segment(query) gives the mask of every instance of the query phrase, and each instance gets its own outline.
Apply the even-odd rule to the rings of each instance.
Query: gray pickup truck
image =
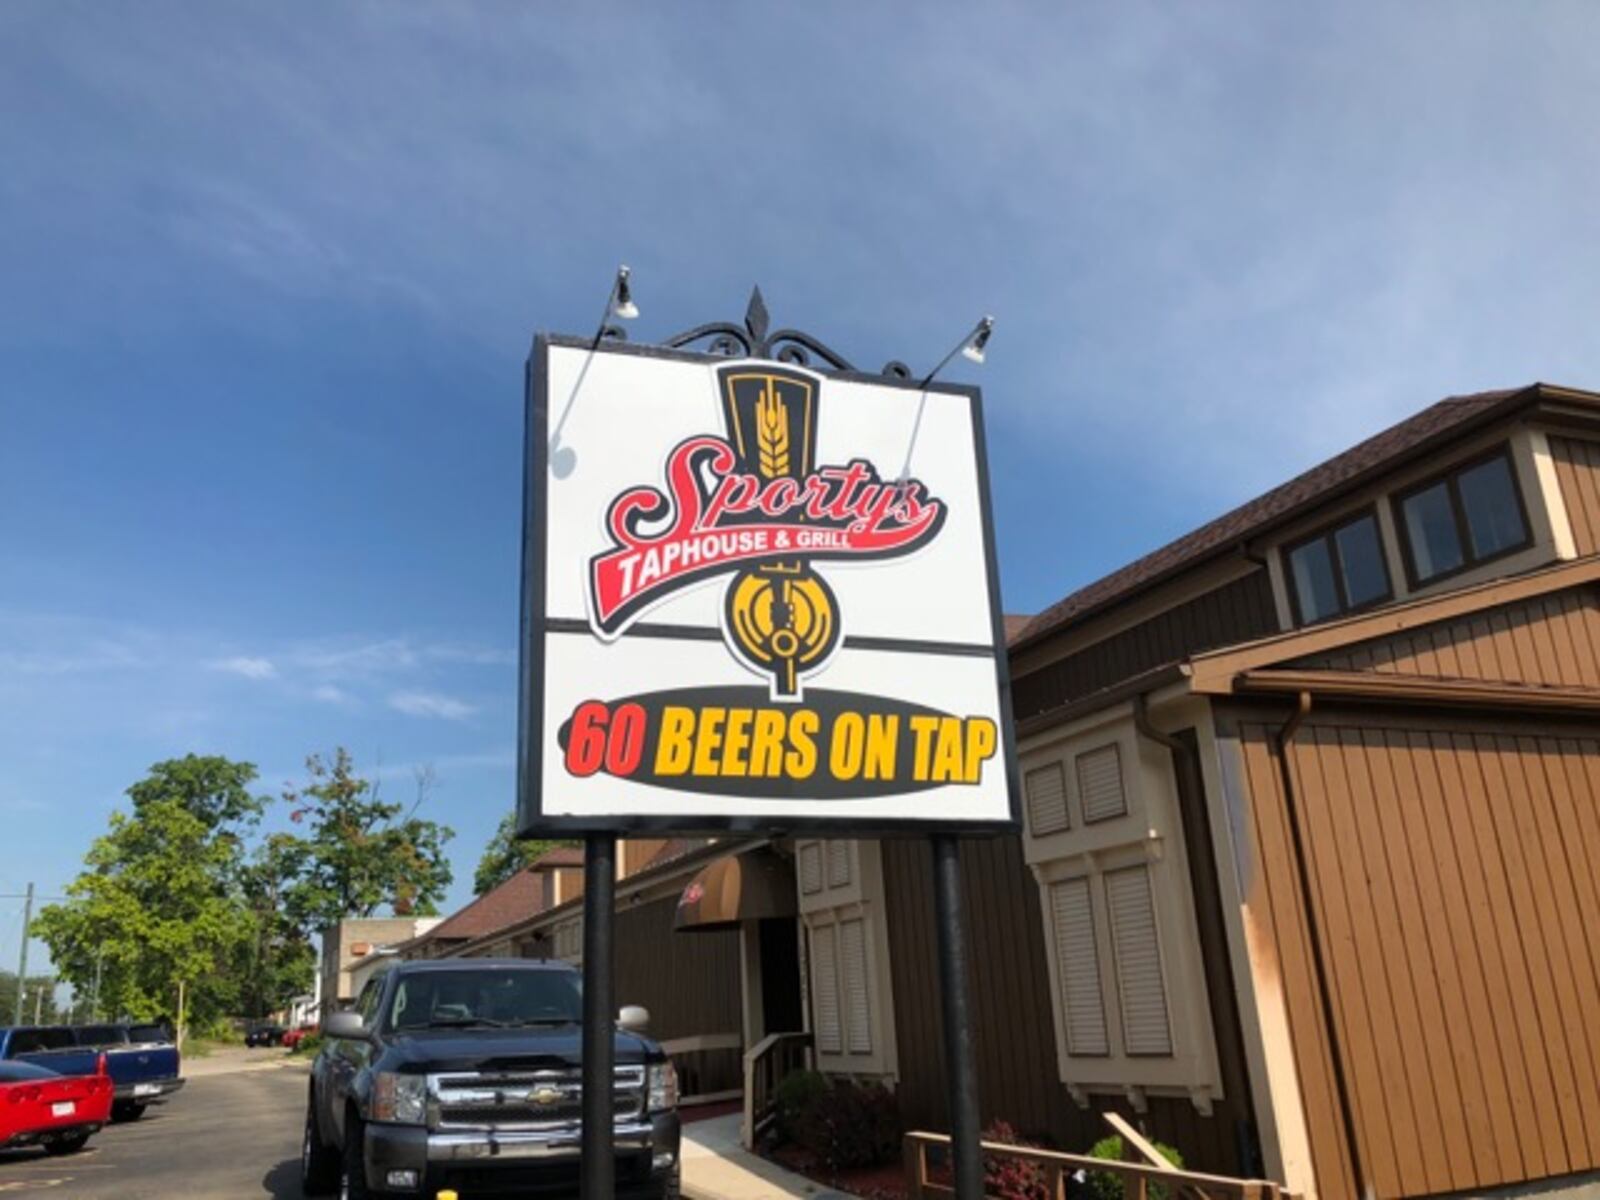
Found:
[[[446,959],[398,964],[367,984],[352,1012],[334,1014],[324,1024],[324,1044],[311,1073],[302,1155],[302,1189],[308,1195],[432,1197],[447,1187],[465,1196],[575,1196],[578,1190],[581,1118],[581,975],[566,963],[511,959]],[[625,1009],[615,1036],[615,1195],[621,1200],[675,1200],[679,1192],[679,1125],[675,1071],[659,1046],[636,1032],[646,1019],[641,1009]]]

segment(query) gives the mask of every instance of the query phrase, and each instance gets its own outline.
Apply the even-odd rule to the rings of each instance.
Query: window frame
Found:
[[[1280,553],[1284,581],[1296,627],[1305,627],[1354,615],[1391,602],[1396,598],[1394,581],[1387,554],[1383,526],[1376,501],[1367,506],[1342,513],[1339,517],[1321,525],[1312,532],[1284,545]],[[1386,586],[1384,593],[1359,605],[1350,604],[1345,582],[1343,565],[1335,536],[1341,529],[1369,518],[1375,527]],[[1319,541],[1326,542],[1333,567],[1334,586],[1340,606],[1337,611],[1314,619],[1306,618],[1294,574],[1292,554]]]
[[[1511,444],[1508,440],[1498,444],[1487,451],[1456,462],[1418,482],[1392,494],[1390,503],[1409,586],[1414,590],[1432,586],[1482,566],[1527,550],[1536,544],[1525,492]],[[1501,458],[1507,465],[1524,535],[1522,540],[1484,557],[1475,557],[1471,532],[1460,492],[1459,479],[1463,473]],[[1422,578],[1418,574],[1405,507],[1407,501],[1441,484],[1445,485],[1462,557],[1461,565]]]

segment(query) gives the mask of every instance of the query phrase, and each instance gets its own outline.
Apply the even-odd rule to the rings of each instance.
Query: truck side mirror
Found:
[[[629,1032],[640,1032],[648,1026],[650,1018],[648,1010],[642,1006],[634,1005],[627,1005],[620,1010],[617,1022],[620,1028]]]
[[[328,1017],[324,1031],[327,1037],[331,1038],[351,1040],[366,1040],[370,1035],[360,1014],[349,1011],[340,1011],[332,1014]]]

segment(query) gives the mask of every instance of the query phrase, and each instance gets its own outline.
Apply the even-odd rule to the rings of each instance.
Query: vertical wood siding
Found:
[[[1215,1105],[1213,1117],[1202,1117],[1187,1098],[1150,1097],[1148,1114],[1135,1114],[1122,1097],[1094,1095],[1088,1112],[1077,1107],[1059,1080],[1039,891],[1015,837],[967,841],[962,845],[962,874],[971,952],[974,1041],[983,1121],[1007,1120],[1020,1131],[1067,1150],[1082,1151],[1110,1132],[1098,1113],[1114,1110],[1180,1151],[1196,1169],[1240,1174],[1239,1127],[1250,1111],[1243,1082],[1225,1075],[1226,1100]],[[882,843],[900,1079],[897,1095],[908,1127],[948,1129],[948,1116],[938,991],[930,850],[924,840],[906,839]],[[1214,1013],[1233,1013],[1230,987],[1225,1005],[1213,1001]],[[1237,1031],[1230,1031],[1221,1046],[1237,1048]]]
[[[1550,437],[1549,444],[1578,555],[1600,553],[1600,442],[1562,437]]]
[[[1591,586],[1538,597],[1468,618],[1419,629],[1306,660],[1307,666],[1413,676],[1463,678],[1552,685],[1600,687],[1600,589]]]
[[[1484,731],[1442,720],[1424,725],[1373,716],[1313,719],[1292,744],[1290,758],[1318,944],[1312,945],[1285,807],[1273,726],[1246,726],[1242,732],[1264,895],[1254,897],[1275,931],[1320,1191],[1327,1198],[1358,1195],[1337,1091],[1342,1074],[1363,1171],[1381,1200],[1505,1184],[1600,1168],[1600,936],[1594,863],[1600,860],[1600,739]],[[1313,953],[1320,950],[1332,1021],[1321,1004]]]
[[[739,936],[738,930],[684,933],[675,932],[676,898],[668,897],[634,907],[619,909],[615,917],[617,1003],[643,1005],[651,1012],[650,1037],[663,1041],[702,1035],[742,1032]],[[742,1085],[742,1058],[738,1050],[698,1053],[680,1064],[680,1072],[694,1075],[684,1081],[685,1094],[703,1094],[736,1088]]]
[[[1190,654],[1279,631],[1269,575],[1264,568],[1157,615],[1148,620],[1012,681],[1014,717],[1025,718],[1112,686],[1139,673],[1178,660]]]

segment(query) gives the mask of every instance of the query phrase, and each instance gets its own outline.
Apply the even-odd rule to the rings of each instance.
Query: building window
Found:
[[[1390,599],[1392,591],[1375,514],[1369,512],[1295,545],[1286,552],[1299,623],[1312,623]]]
[[[1068,1054],[1076,1056],[1103,1056],[1110,1053],[1089,879],[1075,878],[1049,885],[1049,896],[1060,993],[1064,1010]]]
[[[1028,771],[1024,781],[1030,830],[1036,837],[1064,831],[1070,827],[1065,778],[1062,764],[1056,762]]]
[[[1142,865],[1106,873],[1105,888],[1115,958],[1123,1028],[1124,1052],[1130,1056],[1171,1055],[1173,1049],[1153,899],[1148,868]]]
[[[1084,822],[1090,824],[1124,815],[1127,811],[1127,801],[1124,787],[1119,747],[1115,742],[1076,756],[1076,771]]]
[[[1524,548],[1531,542],[1526,514],[1509,453],[1503,449],[1486,459],[1479,460],[1399,497],[1410,571],[1414,582],[1421,585]]]

